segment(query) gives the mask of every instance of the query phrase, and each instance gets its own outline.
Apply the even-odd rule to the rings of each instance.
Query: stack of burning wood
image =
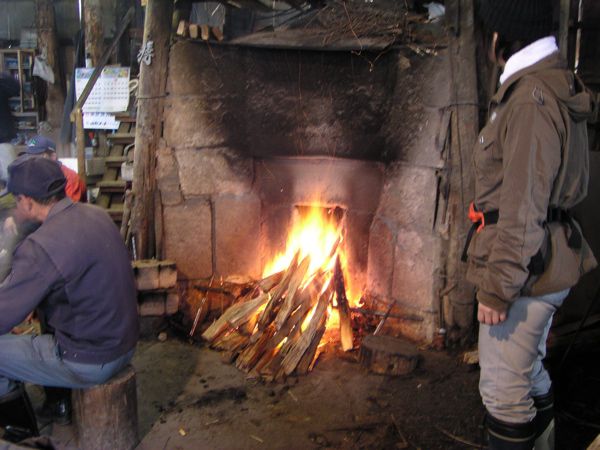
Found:
[[[202,335],[212,348],[223,351],[227,360],[235,363],[237,367],[253,376],[262,378],[268,381],[281,380],[292,374],[305,374],[312,369],[323,348],[322,339],[325,333],[330,311],[336,308],[339,314],[339,334],[342,347],[345,351],[353,348],[353,333],[342,268],[337,252],[338,242],[330,254],[330,262],[313,273],[309,273],[310,257],[301,258],[297,252],[288,268],[254,283],[248,293],[239,297]]]

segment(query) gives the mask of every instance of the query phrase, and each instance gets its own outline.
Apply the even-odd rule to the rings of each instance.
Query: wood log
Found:
[[[190,24],[189,27],[189,32],[190,38],[195,39],[197,39],[199,36],[199,26],[196,24]]]
[[[229,308],[202,334],[202,338],[210,342],[211,342],[228,327],[230,326],[234,328],[242,324],[250,319],[252,314],[256,313],[257,310],[268,301],[268,294],[262,294],[254,299],[244,302],[235,304]]]
[[[77,447],[87,450],[101,450],[109,448],[115,450],[128,450],[134,448],[138,442],[138,429],[136,383],[135,372],[132,366],[128,366],[106,383],[86,389],[74,389],[72,394],[73,404],[73,417],[78,439]]]
[[[299,375],[308,373],[312,369],[313,361],[315,360],[315,356],[321,340],[326,330],[326,316],[324,316],[324,320],[322,320],[322,323],[318,329],[309,347],[302,357],[296,368],[295,373]]]
[[[208,25],[207,24],[203,24],[201,25],[200,26],[201,32],[201,36],[202,40],[206,41],[209,39],[210,35],[210,30]]]
[[[299,252],[297,252],[292,260],[281,281],[273,290],[271,297],[259,319],[258,326],[260,330],[264,329],[271,321],[275,308],[281,300],[283,295],[287,288],[294,272],[299,258]]]
[[[295,369],[304,354],[310,346],[320,326],[323,316],[327,314],[327,308],[331,299],[332,293],[332,286],[330,285],[326,291],[320,297],[312,317],[305,331],[303,331],[298,340],[285,356],[282,362],[282,370],[286,375],[290,375]]]
[[[248,372],[253,369],[264,353],[266,345],[274,332],[274,328],[270,326],[266,329],[260,332],[260,338],[252,345],[247,346],[240,354],[236,362],[236,367],[241,370]]]
[[[353,349],[353,334],[349,304],[347,299],[344,278],[339,255],[336,259],[333,277],[334,286],[336,294],[337,306],[339,314],[340,330],[341,343],[343,351],[347,351]]]
[[[257,286],[264,292],[269,292],[282,281],[286,271],[282,271],[272,274],[258,282]]]
[[[291,278],[284,300],[274,321],[276,329],[280,331],[290,314],[294,305],[294,300],[301,283],[302,283],[310,265],[310,257],[306,256],[302,261],[295,271]]]
[[[176,32],[177,35],[183,37],[187,37],[188,35],[189,30],[189,26],[188,22],[184,20],[180,20]]]
[[[405,340],[391,336],[373,335],[369,335],[364,338],[362,343],[359,355],[359,362],[370,371],[377,374],[390,375],[404,375],[412,372],[417,366],[419,359],[419,354],[415,345]]]
[[[232,330],[232,331],[228,333],[224,333],[211,344],[211,348],[222,351],[236,353],[248,342],[249,336],[243,334],[236,330]]]

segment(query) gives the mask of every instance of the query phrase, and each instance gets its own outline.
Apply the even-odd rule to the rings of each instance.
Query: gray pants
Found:
[[[60,357],[58,348],[54,336],[49,334],[37,335],[7,335],[0,336],[0,397],[11,391],[15,388],[15,381],[21,381],[46,386],[73,388],[84,388],[103,383],[128,364],[134,354],[133,350],[111,362],[103,364],[85,364],[64,360]]]
[[[551,386],[551,380],[542,363],[546,353],[546,341],[554,313],[569,293],[568,289],[560,292],[537,297],[521,297],[510,306],[507,319],[502,323],[492,326],[480,324],[479,339],[479,356],[481,370],[479,388],[486,409],[495,418],[508,423],[524,423],[533,420],[536,414],[532,397],[546,394]]]

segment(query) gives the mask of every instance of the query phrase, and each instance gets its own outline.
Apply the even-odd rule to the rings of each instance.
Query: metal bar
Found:
[[[128,26],[135,13],[135,9],[132,5],[121,22],[120,27],[112,42],[110,47],[105,51],[98,66],[94,68],[94,70],[81,95],[77,101],[71,113],[70,118],[73,123],[76,119],[76,111],[82,109],[97,80],[108,61],[111,55],[117,46],[121,38]]]

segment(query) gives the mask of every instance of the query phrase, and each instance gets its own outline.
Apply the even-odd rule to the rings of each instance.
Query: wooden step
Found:
[[[123,211],[123,204],[112,206],[110,207],[112,208],[107,209],[107,211],[113,221],[120,223],[122,221]]]
[[[122,164],[122,163],[126,161],[126,157],[124,156],[109,156],[105,158],[105,163],[107,167],[120,168]]]
[[[127,133],[115,133],[113,134],[108,134],[107,136],[107,140],[108,140],[114,144],[129,144],[134,143],[135,139],[135,134]]]
[[[119,180],[103,180],[97,183],[97,187],[100,188],[100,192],[120,192],[124,193],[127,186],[127,182],[123,180],[117,179]]]

